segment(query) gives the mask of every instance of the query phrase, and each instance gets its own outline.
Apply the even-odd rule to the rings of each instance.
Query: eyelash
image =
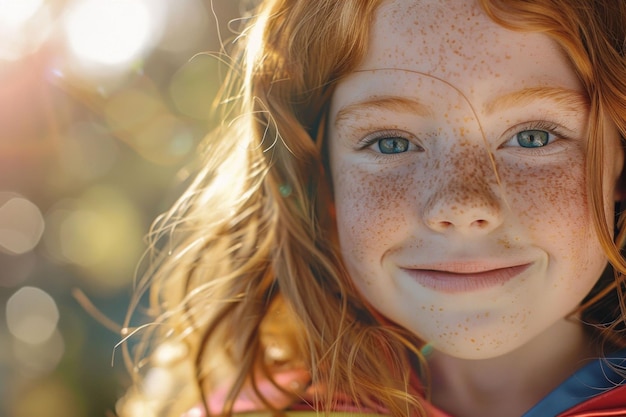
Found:
[[[506,140],[501,144],[499,148],[509,148],[521,151],[527,153],[531,153],[539,156],[551,153],[553,152],[549,149],[545,149],[562,139],[564,140],[571,139],[569,135],[563,133],[563,128],[559,125],[553,122],[539,120],[537,121],[528,122],[514,126],[506,131],[502,136],[506,137]],[[525,148],[521,146],[504,146],[510,141],[515,140],[516,135],[524,131],[528,131],[531,130],[538,130],[545,131],[554,136],[555,139],[542,147],[530,148]]]
[[[381,130],[383,131],[378,131],[371,134],[362,139],[359,143],[359,149],[366,149],[374,145],[382,139],[399,138],[407,140],[409,144],[409,146],[416,147],[418,151],[423,151],[423,148],[415,143],[414,136],[407,133],[407,132],[395,130]],[[400,156],[406,153],[384,154],[381,152],[375,152],[377,157],[391,158]]]
[[[560,139],[571,139],[568,135],[564,134],[561,126],[553,122],[539,120],[525,123],[514,126],[506,131],[502,136],[507,138],[499,148],[504,148],[523,149],[523,152],[530,152],[539,155],[550,153],[546,148]],[[530,130],[538,130],[545,131],[554,136],[556,140],[553,140],[544,146],[533,148],[526,148],[519,146],[505,146],[506,143],[515,139],[515,136],[521,132]],[[367,136],[359,142],[359,149],[366,149],[383,139],[394,138],[401,138],[407,140],[410,146],[417,147],[419,151],[424,151],[422,147],[416,144],[413,136],[403,131],[393,130],[382,130],[371,134]],[[380,152],[374,152],[376,157],[388,159],[401,156],[407,152],[391,154],[384,154]]]

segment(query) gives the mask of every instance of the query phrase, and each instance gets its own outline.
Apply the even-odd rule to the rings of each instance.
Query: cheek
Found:
[[[411,219],[416,217],[417,213],[411,213],[411,203],[414,198],[413,190],[425,186],[408,175],[396,172],[392,173],[384,171],[373,172],[357,165],[339,163],[333,171],[337,224],[341,246],[344,257],[359,261],[367,259],[372,261],[372,251],[384,251],[398,235],[408,230]]]
[[[573,158],[562,162],[538,166],[533,166],[529,164],[517,164],[500,169],[500,174],[505,187],[506,202],[510,206],[510,210],[532,231],[553,234],[552,238],[562,237],[561,233],[577,231],[585,234],[591,226],[587,200],[584,167],[578,158]]]
[[[599,243],[588,204],[583,159],[582,155],[540,167],[519,164],[505,168],[500,171],[503,182],[506,186],[506,202],[510,207],[513,222],[517,222],[522,241],[529,241],[545,250],[550,258],[554,274],[554,283],[562,283],[571,289],[585,292],[590,284],[596,281],[598,270],[602,269],[605,262],[605,257]]]

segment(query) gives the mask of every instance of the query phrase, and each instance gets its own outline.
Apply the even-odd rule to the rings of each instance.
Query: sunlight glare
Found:
[[[48,37],[52,29],[52,20],[50,10],[51,8],[43,4],[43,0],[0,0],[0,60],[7,61],[13,61],[18,60],[29,54],[33,53],[38,50]]]
[[[3,25],[19,26],[35,15],[42,5],[43,0],[0,0],[0,23]]]
[[[65,29],[70,46],[78,58],[91,63],[108,65],[113,66],[127,63],[138,57],[147,47],[150,40],[152,25],[150,11],[144,2],[137,0],[87,0],[74,3],[68,12]]]

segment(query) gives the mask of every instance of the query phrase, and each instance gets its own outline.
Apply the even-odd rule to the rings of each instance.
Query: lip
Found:
[[[528,263],[516,265],[495,267],[479,263],[462,263],[458,264],[439,264],[424,266],[417,268],[401,268],[422,286],[439,292],[448,293],[459,293],[476,291],[503,285],[526,271],[533,263]]]

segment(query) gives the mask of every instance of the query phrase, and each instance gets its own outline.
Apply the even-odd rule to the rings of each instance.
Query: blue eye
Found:
[[[390,154],[403,153],[408,151],[410,144],[408,140],[400,137],[388,137],[386,138],[379,139],[376,143],[379,150],[382,154]]]
[[[550,140],[550,133],[546,131],[542,130],[525,130],[516,134],[515,138],[520,147],[527,148],[533,148],[542,147],[548,144]]]

